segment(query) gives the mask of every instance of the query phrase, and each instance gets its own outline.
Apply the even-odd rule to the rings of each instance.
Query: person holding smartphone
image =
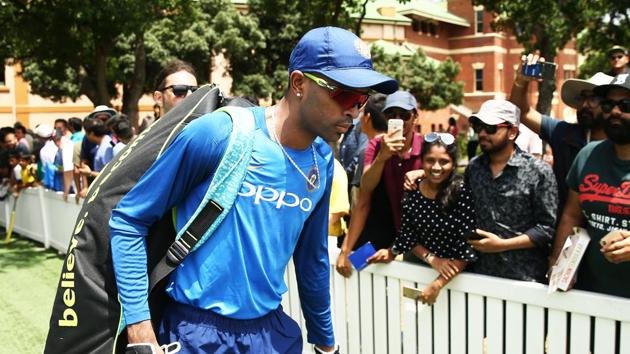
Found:
[[[386,97],[383,109],[384,115],[388,122],[388,132],[369,141],[365,152],[364,171],[361,180],[358,200],[353,212],[348,232],[343,242],[336,266],[338,272],[347,277],[351,275],[351,265],[348,257],[351,251],[370,241],[376,249],[389,248],[392,244],[400,228],[401,212],[401,202],[403,195],[403,180],[406,172],[419,169],[421,165],[420,155],[422,150],[423,136],[413,131],[414,121],[418,118],[417,101],[409,91],[398,91]]]
[[[382,249],[367,260],[371,263],[391,262],[396,255],[412,250],[414,254],[435,269],[440,274],[422,292],[419,299],[424,303],[433,304],[442,288],[471,262],[477,259],[476,253],[466,241],[472,235],[476,235],[475,213],[472,196],[469,189],[464,185],[463,177],[456,172],[458,157],[457,147],[454,136],[448,133],[430,133],[425,136],[421,156],[423,169],[426,177],[420,182],[417,190],[406,193],[402,201],[402,209],[401,230],[392,247],[387,249]]]

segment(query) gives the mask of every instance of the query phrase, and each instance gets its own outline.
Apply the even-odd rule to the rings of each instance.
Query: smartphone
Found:
[[[403,124],[404,124],[403,120],[399,119],[392,119],[388,120],[388,134],[390,134],[394,131],[399,130],[391,137],[398,138],[402,138],[403,136]]]
[[[538,78],[542,78],[544,80],[549,80],[555,78],[556,67],[556,63],[544,62],[539,62],[529,65],[523,63],[522,68],[522,74],[526,76]]]
[[[419,300],[422,294],[422,291],[416,288],[404,287],[403,288],[403,296],[414,300]]]

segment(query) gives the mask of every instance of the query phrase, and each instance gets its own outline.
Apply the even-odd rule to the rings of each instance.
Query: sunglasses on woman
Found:
[[[198,86],[180,85],[172,85],[165,87],[158,91],[165,91],[169,89],[171,89],[173,93],[173,95],[179,98],[181,97],[185,97],[188,93],[188,91],[193,92],[195,92],[198,88]]]
[[[455,142],[455,137],[449,133],[444,133],[433,132],[426,134],[424,137],[424,141],[428,143],[432,143],[439,140],[440,141],[445,145],[449,146]]]
[[[606,99],[601,101],[600,104],[601,108],[604,113],[609,113],[613,110],[615,106],[619,107],[622,113],[630,113],[630,98],[620,100],[616,101],[611,99]]]
[[[329,96],[334,100],[344,109],[349,109],[355,107],[358,109],[362,108],[367,102],[370,96],[369,94],[351,90],[332,85],[323,79],[305,72],[304,76],[311,80],[319,86],[328,90],[329,92]]]
[[[494,125],[489,125],[484,123],[479,120],[474,121],[472,125],[474,132],[478,134],[483,130],[485,130],[487,134],[491,135],[496,133],[499,127],[511,127],[511,124],[505,123],[498,124]]]

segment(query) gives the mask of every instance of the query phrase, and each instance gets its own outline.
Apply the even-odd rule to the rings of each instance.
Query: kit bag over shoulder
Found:
[[[77,219],[64,262],[54,303],[44,353],[49,354],[123,353],[126,345],[125,325],[118,296],[111,256],[109,228],[111,213],[121,199],[129,191],[189,122],[226,105],[252,106],[239,98],[228,102],[216,87],[204,86],[196,91],[163,117],[147,128],[103,169],[92,185]],[[209,237],[232,207],[250,159],[253,141],[254,119],[250,110],[234,107],[224,108],[232,119],[233,128],[230,140],[204,199],[187,225],[176,233],[171,214],[165,215],[149,229],[147,240],[147,260],[152,292],[149,300],[153,321],[159,320],[161,307],[166,298],[163,288],[164,279],[185,257]],[[193,243],[190,235],[197,240]]]

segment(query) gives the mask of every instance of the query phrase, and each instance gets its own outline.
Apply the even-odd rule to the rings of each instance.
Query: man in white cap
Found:
[[[602,98],[601,104],[605,119],[604,128],[609,139],[590,143],[579,152],[567,176],[567,183],[570,189],[564,212],[558,226],[551,260],[553,265],[558,257],[568,236],[573,233],[573,227],[580,226],[585,227],[591,239],[578,270],[576,288],[630,298],[630,74],[619,74],[609,84],[596,87],[594,92]]]
[[[565,179],[573,161],[581,148],[591,141],[605,139],[606,135],[603,128],[604,122],[601,108],[599,104],[600,98],[592,92],[596,86],[609,83],[613,77],[599,72],[588,80],[569,79],[564,82],[561,88],[561,98],[565,104],[577,110],[577,124],[565,122],[540,113],[530,106],[528,91],[529,83],[537,79],[523,75],[519,66],[516,78],[514,82],[509,100],[521,110],[521,122],[530,129],[536,133],[551,146],[554,157],[553,171],[558,185],[559,204],[558,216],[562,214],[562,210],[567,197],[568,189]],[[523,57],[523,61],[531,64],[541,60],[537,56],[531,55]]]
[[[469,242],[479,253],[479,258],[472,266],[473,271],[483,274],[519,280],[544,282],[548,263],[547,259],[552,240],[556,220],[557,200],[557,186],[550,165],[519,149],[515,143],[519,130],[520,109],[510,102],[503,100],[490,100],[483,103],[479,112],[470,116],[470,123],[479,137],[479,143],[483,153],[470,161],[465,173],[466,182],[472,191],[476,214],[477,232]]]

